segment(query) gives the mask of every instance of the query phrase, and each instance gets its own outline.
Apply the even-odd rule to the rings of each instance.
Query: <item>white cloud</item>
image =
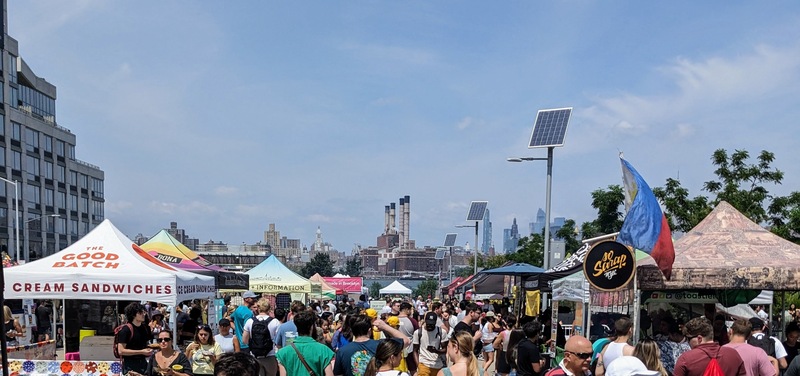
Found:
[[[305,217],[306,221],[310,222],[323,223],[329,223],[333,222],[332,218],[328,216],[321,214],[311,214]]]
[[[485,120],[471,117],[472,116],[466,116],[459,121],[456,126],[458,130],[464,130],[468,128],[479,127],[485,126],[487,124]]]
[[[219,196],[231,196],[237,194],[240,190],[236,187],[224,186],[220,186],[216,188],[215,187],[214,193]]]

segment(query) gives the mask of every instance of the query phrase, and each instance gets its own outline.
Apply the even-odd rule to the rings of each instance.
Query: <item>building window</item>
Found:
[[[10,54],[8,54],[8,75],[10,82],[15,83],[17,83],[17,57]],[[12,106],[16,107],[16,103],[12,103]]]
[[[16,170],[21,171],[21,152],[12,150],[12,169]]]
[[[80,174],[80,185],[79,183],[80,188],[84,188],[84,189],[88,188],[88,176],[85,174]]]
[[[66,169],[65,166],[57,165],[56,166],[56,172],[55,179],[60,182],[65,182],[65,173]]]
[[[75,171],[70,170],[69,173],[69,180],[68,182],[69,184],[77,186],[78,182],[78,173]]]
[[[96,178],[92,177],[92,188],[95,197],[99,197],[102,198],[103,196],[103,180]]]
[[[44,165],[44,177],[47,179],[53,179],[53,163],[45,160]]]
[[[53,146],[52,144],[53,138],[51,136],[47,135],[42,135],[42,148],[43,148],[45,152],[51,152],[51,154],[53,150]]]
[[[40,161],[38,158],[27,155],[27,163],[26,168],[27,176],[28,180],[35,180],[40,174]]]
[[[49,233],[50,233],[54,232],[55,226],[55,221],[56,217],[46,217],[45,220],[46,226],[45,231]]]
[[[59,218],[54,218],[55,220],[55,232],[58,234],[65,235],[66,233],[66,218],[62,218],[58,217]]]
[[[0,208],[0,227],[9,227],[8,222],[9,218],[8,217],[8,209],[6,208]]]
[[[89,230],[89,222],[85,222],[85,221],[81,223],[82,227],[81,232],[80,230],[80,235],[84,235],[88,234]]]
[[[40,191],[40,187],[32,185],[27,185],[26,195],[25,199],[28,203],[28,209],[37,209],[41,202]]]
[[[54,190],[45,188],[45,205],[48,206],[54,206]]]
[[[79,223],[77,219],[71,219],[70,221],[70,225],[69,232],[70,230],[70,235],[75,236],[77,236],[79,232],[79,227],[78,229]]]
[[[56,195],[56,208],[61,209],[65,209],[66,199],[66,192],[57,192]]]
[[[81,208],[83,212],[87,213],[90,211],[89,200],[87,197],[81,197]]]
[[[75,146],[70,144],[68,144],[66,145],[67,151],[67,157],[72,160],[75,160]]]
[[[3,166],[3,169],[6,165],[6,158],[5,153],[6,151],[5,147],[0,147],[0,166]],[[3,171],[5,171],[4,169]]]
[[[0,197],[1,197],[5,198],[7,194],[7,183],[6,185],[4,181],[3,184],[0,184]],[[12,200],[12,204],[13,206],[13,202]]]
[[[103,202],[95,201],[93,201],[93,208],[92,213],[94,216],[96,220],[102,220],[103,218],[103,211],[104,213],[103,206],[104,208]]]
[[[39,132],[27,127],[25,129],[26,147],[27,152],[38,152],[39,144]]]
[[[5,116],[2,114],[0,114],[0,136],[5,136],[5,124],[4,119],[5,121]]]
[[[12,121],[12,139],[15,140],[20,141],[21,139],[22,126],[18,123]]]
[[[69,208],[71,210],[77,211],[78,209],[78,199],[77,195],[70,195]]]
[[[56,140],[56,155],[59,156],[63,157],[65,154],[65,142],[61,140]]]

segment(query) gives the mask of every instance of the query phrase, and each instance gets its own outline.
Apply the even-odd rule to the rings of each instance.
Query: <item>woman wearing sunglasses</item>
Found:
[[[222,354],[222,350],[219,344],[215,342],[211,328],[207,325],[200,325],[195,334],[194,341],[187,346],[186,351],[186,355],[191,361],[192,367],[192,371],[195,376],[201,375],[205,375],[209,376],[214,374],[214,365],[218,357]]]
[[[156,339],[159,349],[150,356],[146,373],[149,376],[193,376],[191,366],[188,358],[183,353],[174,350],[172,333],[169,331],[160,331]]]

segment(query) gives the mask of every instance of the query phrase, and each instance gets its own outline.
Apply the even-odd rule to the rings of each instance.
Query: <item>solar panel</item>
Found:
[[[445,247],[451,247],[455,246],[455,243],[457,234],[455,233],[448,233],[446,236],[446,238],[444,244]]]
[[[483,220],[488,202],[486,201],[472,201],[469,212],[466,221],[479,221]]]
[[[532,133],[529,148],[552,147],[559,146],[563,146],[572,108],[538,110],[537,117]]]
[[[446,252],[446,249],[441,249],[441,248],[436,250],[435,257],[436,260],[441,260],[443,259]]]

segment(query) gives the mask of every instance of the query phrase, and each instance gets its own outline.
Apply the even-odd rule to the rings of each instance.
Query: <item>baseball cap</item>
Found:
[[[373,319],[377,318],[377,312],[375,309],[369,308],[365,310],[365,314],[369,317]]]
[[[633,356],[621,356],[610,363],[605,374],[609,376],[655,376],[660,375],[660,371],[652,371],[648,370],[641,360]]]
[[[246,299],[247,298],[257,298],[257,296],[254,292],[247,290],[249,291],[245,291],[242,295],[242,298]]]
[[[438,321],[438,316],[433,312],[429,312],[425,314],[425,318],[424,320],[426,325],[436,325],[437,319]]]

